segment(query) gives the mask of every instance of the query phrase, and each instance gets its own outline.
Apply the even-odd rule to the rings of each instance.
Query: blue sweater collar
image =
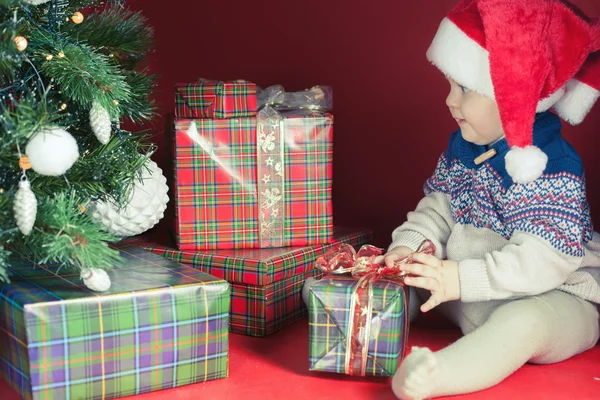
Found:
[[[490,164],[492,168],[501,173],[501,175],[505,175],[504,157],[510,149],[505,138],[500,140],[488,148],[468,142],[462,138],[460,131],[457,131],[457,139],[451,149],[452,154],[448,161],[458,158],[465,166],[471,169],[478,168],[488,163]],[[560,137],[561,125],[560,119],[550,111],[547,111],[542,113],[536,114],[533,130],[533,144],[542,149],[558,136]],[[496,155],[480,165],[475,165],[474,159],[490,149],[496,149]]]

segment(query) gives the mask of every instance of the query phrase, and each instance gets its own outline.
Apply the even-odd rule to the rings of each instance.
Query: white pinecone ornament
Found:
[[[51,0],[22,0],[26,3],[33,5],[40,5],[48,2]]]
[[[31,232],[35,222],[37,211],[37,201],[35,195],[32,191],[28,180],[23,180],[19,182],[19,188],[16,193],[14,199],[14,216],[19,229],[23,235],[27,235]]]
[[[142,183],[138,179],[134,180],[133,187],[126,205],[120,209],[111,203],[103,201],[97,201],[92,208],[92,215],[96,221],[102,225],[106,231],[120,237],[125,237],[139,235],[156,225],[163,217],[169,200],[166,179],[161,170],[154,161],[149,160],[143,170]]]
[[[108,143],[110,139],[111,135],[111,125],[110,116],[108,112],[100,103],[94,102],[90,111],[89,116],[90,122],[90,126],[93,132],[99,141],[104,145]]]
[[[97,268],[81,268],[81,278],[86,286],[90,289],[94,291],[101,292],[107,291],[111,287],[111,283],[110,278],[105,270]]]

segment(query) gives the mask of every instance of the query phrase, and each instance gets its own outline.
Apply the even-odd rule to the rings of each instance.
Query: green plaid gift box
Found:
[[[306,308],[301,297],[302,285],[308,276],[321,276],[321,272],[313,268],[314,260],[337,243],[348,243],[357,248],[372,240],[372,232],[368,230],[342,228],[336,227],[334,231],[334,242],[330,244],[301,247],[258,249],[214,250],[198,252],[175,250],[172,244],[163,245],[167,241],[163,238],[154,239],[147,236],[127,239],[128,241],[171,259],[193,266],[213,275],[228,280],[231,286],[230,331],[252,336],[267,336],[306,316]]]
[[[256,84],[243,81],[233,81],[225,82],[204,80],[200,82],[176,84],[175,91],[175,114],[176,118],[227,118],[246,117],[256,115],[257,106],[256,93]]]
[[[175,227],[177,247],[182,250],[230,249],[301,246],[331,243],[333,227],[332,204],[333,116],[327,113],[304,110],[278,112],[281,119],[276,125],[277,134],[273,130],[273,125],[262,124],[257,118],[205,119],[179,119],[175,120],[173,190],[175,198]],[[277,239],[265,244],[264,238],[271,235]]]
[[[25,399],[73,400],[78,399],[110,399],[226,377],[228,373],[228,312],[230,303],[229,286],[227,282],[134,246],[119,243],[118,247],[126,259],[126,263],[110,272],[112,288],[104,293],[92,292],[84,286],[78,274],[63,269],[57,277],[55,265],[42,265],[33,270],[31,261],[17,258],[10,259],[11,285],[0,286],[0,374]]]
[[[358,370],[352,363],[354,358],[362,358],[362,355],[353,354],[353,341],[360,340],[353,326],[354,315],[351,298],[355,293],[356,279],[350,276],[328,275],[311,287],[309,297],[309,362],[311,371],[321,371],[359,375]],[[368,332],[357,332],[369,338],[364,345],[364,337],[361,342],[365,347],[364,368],[364,375],[375,376],[393,376],[404,354],[408,333],[408,316],[405,290],[401,284],[385,280],[378,280],[372,283],[371,318],[368,322]],[[350,368],[355,368],[353,373]]]

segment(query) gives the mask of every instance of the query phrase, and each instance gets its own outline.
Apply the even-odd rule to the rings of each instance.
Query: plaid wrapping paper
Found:
[[[309,307],[309,362],[311,371],[320,371],[345,373],[345,365],[347,358],[347,339],[350,334],[351,299],[357,280],[353,277],[328,275],[310,288]],[[401,284],[384,280],[373,281],[372,315],[365,375],[378,376],[393,376],[403,356],[408,335],[407,308],[405,292]]]
[[[306,307],[303,302],[301,294],[305,279],[311,276],[320,277],[324,274],[316,269],[296,276],[292,276],[265,286],[260,286],[231,283],[231,298],[230,331],[250,336],[264,337],[270,335],[287,326],[303,318],[307,313]]]
[[[256,84],[242,81],[238,82],[200,81],[198,82],[176,84],[175,91],[175,114],[176,118],[229,118],[254,116],[257,110],[256,91]]]
[[[222,280],[130,245],[117,245],[127,260],[126,264],[109,272],[113,286],[105,293],[92,292],[83,285],[78,273],[63,271],[57,277],[55,265],[38,266],[34,271],[30,261],[14,258],[10,262],[13,283],[0,287],[0,374],[26,399],[74,400],[79,399],[110,399],[226,377],[228,373],[228,311],[230,303],[228,283]]]
[[[224,279],[231,283],[239,283],[262,286],[290,277],[300,275],[307,270],[312,270],[315,259],[337,243],[347,243],[353,246],[358,247],[372,240],[372,231],[365,229],[334,227],[334,238],[332,244],[322,244],[303,247],[299,246],[293,247],[257,249],[239,249],[196,251],[177,250],[163,244],[164,240],[160,239],[156,240],[144,235],[127,239],[127,242],[137,245],[155,253],[184,264],[190,265],[216,277]]]
[[[176,120],[174,155],[175,228],[178,248],[188,250],[259,248],[259,208],[256,118],[213,120]],[[284,129],[284,176],[283,233],[282,246],[302,246],[331,242],[333,225],[331,196],[332,164],[333,115],[326,113],[301,110],[282,112]]]
[[[313,268],[313,263],[319,255],[324,254],[329,248],[337,243],[348,243],[355,247],[372,241],[372,232],[368,230],[335,227],[334,232],[334,243],[327,245],[316,245],[304,247],[258,249],[212,250],[205,252],[196,252],[176,250],[157,243],[144,236],[126,239],[127,241],[174,260],[191,265],[213,275],[228,280],[231,286],[230,331],[253,336],[267,336],[305,316],[306,310],[301,298],[301,291],[305,278],[312,275],[321,276],[321,272]]]

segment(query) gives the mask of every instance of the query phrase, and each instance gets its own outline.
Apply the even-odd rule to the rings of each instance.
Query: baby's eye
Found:
[[[459,85],[459,86],[464,94],[466,94],[470,92],[471,90],[461,85]]]

